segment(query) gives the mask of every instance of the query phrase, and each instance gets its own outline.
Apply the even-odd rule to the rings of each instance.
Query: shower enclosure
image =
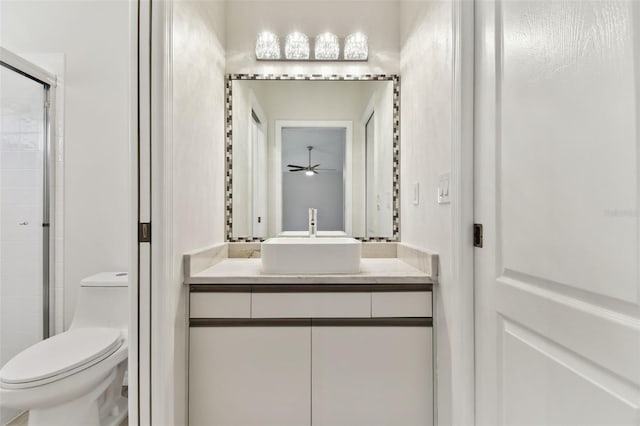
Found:
[[[3,365],[19,352],[49,336],[52,327],[50,266],[51,250],[50,232],[51,154],[51,108],[55,79],[46,72],[0,47],[0,365]],[[0,408],[0,424],[4,424],[19,413]]]

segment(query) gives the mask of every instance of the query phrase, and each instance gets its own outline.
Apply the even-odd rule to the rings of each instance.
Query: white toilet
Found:
[[[16,409],[29,410],[29,426],[55,425],[76,426],[111,426],[119,424],[127,414],[127,399],[120,395],[127,363],[128,340],[127,331],[129,314],[127,273],[104,272],[84,279],[81,284],[75,314],[69,330],[33,345],[11,359],[0,371],[0,405]]]

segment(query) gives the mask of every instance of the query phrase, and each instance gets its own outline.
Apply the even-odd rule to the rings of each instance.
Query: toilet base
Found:
[[[117,369],[111,372],[98,386],[89,392],[82,396],[66,403],[50,407],[34,409],[29,410],[29,426],[114,426],[117,418],[123,419],[127,412],[126,398],[120,397],[125,401],[123,404],[121,400],[114,401],[113,408],[101,416],[99,404],[99,399],[113,383],[115,378],[120,375]],[[110,423],[103,423],[103,421],[109,421]]]
[[[124,419],[128,413],[128,400],[124,397],[121,396],[114,406],[111,411],[101,418],[100,426],[118,426]]]

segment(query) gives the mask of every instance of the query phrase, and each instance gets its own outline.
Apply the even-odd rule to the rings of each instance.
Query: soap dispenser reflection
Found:
[[[317,235],[317,209],[315,208],[309,208],[308,218],[309,222],[309,237],[314,239]]]

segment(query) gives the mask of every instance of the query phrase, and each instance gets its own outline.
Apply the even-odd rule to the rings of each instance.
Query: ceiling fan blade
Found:
[[[313,170],[311,171],[315,174],[319,174],[317,171]]]
[[[297,172],[304,171],[307,169],[303,168],[301,169],[297,169],[289,170],[289,172]]]
[[[317,164],[313,166],[308,167],[313,170],[314,169],[320,165],[321,164]]]
[[[302,166],[289,164],[288,163],[287,167],[300,168],[306,168],[306,166]]]

